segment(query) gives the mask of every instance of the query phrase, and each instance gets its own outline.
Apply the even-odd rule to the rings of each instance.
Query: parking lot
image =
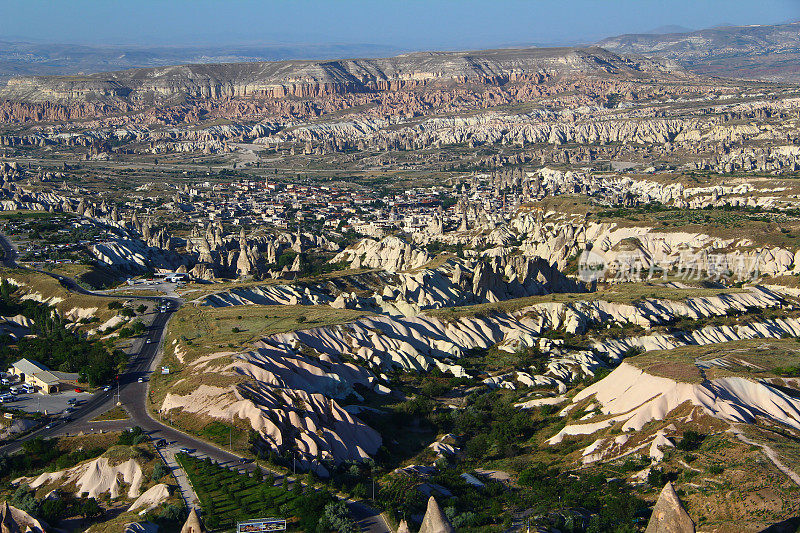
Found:
[[[61,413],[70,407],[69,400],[74,399],[85,402],[93,395],[87,392],[77,393],[72,390],[56,394],[46,395],[36,393],[28,394],[20,394],[15,397],[15,401],[3,403],[3,406],[13,409],[18,409],[29,413],[40,412],[50,415]]]

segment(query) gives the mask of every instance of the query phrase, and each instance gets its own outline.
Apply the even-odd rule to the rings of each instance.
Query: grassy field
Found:
[[[793,372],[800,372],[800,342],[796,339],[753,339],[701,346],[687,346],[669,350],[652,351],[625,360],[648,373],[684,382],[699,383],[703,380],[701,372],[695,361],[717,360],[726,367],[713,366],[705,371],[706,378],[711,379],[733,376],[749,377],[754,379],[771,378],[792,375]]]
[[[73,293],[66,289],[55,279],[44,274],[17,269],[0,268],[0,277],[7,278],[22,286],[19,290],[20,295],[36,293],[44,300],[60,300],[52,303],[63,316],[74,309],[96,309],[92,316],[96,318],[95,323],[103,323],[112,317],[118,314],[117,310],[108,309],[108,304],[112,299],[89,295]],[[124,296],[119,300],[124,301]]]
[[[167,342],[168,347],[175,339],[187,355],[185,360],[190,361],[199,356],[214,352],[246,348],[256,341],[273,334],[303,329],[346,323],[367,315],[367,312],[333,308],[324,305],[314,306],[289,305],[273,306],[251,305],[214,308],[209,306],[197,306],[187,305],[178,310],[170,321]]]
[[[116,406],[91,420],[94,421],[104,421],[125,420],[129,418],[127,411],[120,406]]]
[[[224,375],[206,372],[193,373],[189,364],[200,357],[212,354],[241,352],[252,347],[255,342],[267,336],[277,333],[350,322],[368,314],[363,312],[343,309],[334,309],[328,306],[267,306],[255,305],[215,308],[208,306],[186,305],[176,312],[169,322],[162,364],[170,368],[170,374],[154,374],[151,379],[151,388],[148,401],[151,408],[158,409],[168,391],[174,394],[188,394],[202,384],[218,387],[229,387],[246,381],[245,377],[237,375]],[[184,430],[216,442],[215,434],[208,434],[208,424],[213,422],[197,416],[176,414],[173,422]],[[247,435],[248,423],[236,420],[242,424],[234,424],[234,448],[248,450]],[[227,355],[222,355],[214,362],[221,364],[226,362]],[[223,429],[224,445],[228,442],[228,428]]]
[[[40,269],[72,278],[91,290],[98,290],[115,286],[120,282],[120,278],[119,274],[115,273],[108,268],[102,266],[88,265],[80,263],[69,263],[65,264],[51,264],[45,265]]]
[[[287,490],[282,486],[275,486],[272,477],[251,476],[227,469],[208,460],[203,460],[184,454],[178,454],[176,459],[186,471],[203,508],[206,525],[211,529],[230,530],[235,528],[236,521],[258,518],[284,518],[289,522],[289,530],[300,531],[311,531],[319,519],[324,505],[333,500],[327,492],[317,492],[298,483],[292,485],[291,490]]]

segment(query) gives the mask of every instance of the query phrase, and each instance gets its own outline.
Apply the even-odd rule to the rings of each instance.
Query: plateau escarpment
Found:
[[[309,97],[362,92],[387,91],[434,85],[468,83],[495,85],[518,81],[538,83],[562,74],[598,74],[643,75],[670,70],[658,62],[641,58],[625,58],[598,48],[572,49],[556,49],[493,50],[474,52],[422,52],[381,59],[363,59],[320,62],[312,61],[294,61],[205,65],[190,65],[131,70],[79,76],[27,77],[12,79],[0,94],[0,98],[34,102],[103,99],[126,99],[134,102],[160,96],[179,96],[201,98],[227,98],[250,97],[270,98]]]

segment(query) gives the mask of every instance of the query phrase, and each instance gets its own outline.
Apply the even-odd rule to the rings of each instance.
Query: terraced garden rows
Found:
[[[290,491],[287,485],[275,486],[272,476],[267,475],[264,480],[258,473],[251,475],[226,468],[215,463],[208,459],[201,459],[185,454],[179,454],[175,457],[187,473],[200,502],[206,526],[212,530],[225,531],[234,529],[237,521],[256,518],[287,518],[289,530],[305,531],[314,529],[327,503],[333,501],[333,497],[325,491],[316,491],[299,483],[293,483]]]

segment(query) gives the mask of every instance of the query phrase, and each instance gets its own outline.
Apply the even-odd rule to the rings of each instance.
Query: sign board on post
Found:
[[[161,373],[164,374],[169,374],[170,372],[170,371],[169,367],[163,366],[161,368]]]
[[[255,519],[242,522],[237,522],[237,533],[257,533],[281,531],[285,531],[287,527],[285,519]]]

